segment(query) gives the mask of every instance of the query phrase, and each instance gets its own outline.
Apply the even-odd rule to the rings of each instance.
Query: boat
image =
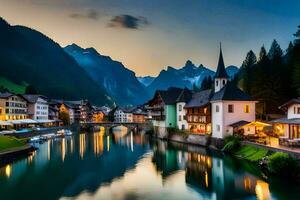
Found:
[[[39,143],[43,142],[47,140],[47,138],[43,136],[35,136],[31,138],[30,138],[29,142],[34,143]]]
[[[62,129],[62,130],[57,131],[57,135],[60,136],[71,136],[73,134],[70,130],[66,129]]]

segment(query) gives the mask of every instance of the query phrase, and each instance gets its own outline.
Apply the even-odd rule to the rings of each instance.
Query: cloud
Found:
[[[141,27],[142,26],[149,25],[149,21],[144,17],[140,16],[136,17],[129,15],[118,15],[113,17],[108,24],[109,27],[119,27],[129,29],[137,29]]]
[[[76,19],[85,19],[98,20],[100,17],[100,13],[97,11],[93,9],[90,9],[85,12],[83,13],[71,13],[70,16],[71,18]]]

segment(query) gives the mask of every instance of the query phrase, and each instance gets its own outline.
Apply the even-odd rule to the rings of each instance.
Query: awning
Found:
[[[43,119],[39,119],[35,121],[38,123],[50,123],[57,122],[55,120]]]
[[[293,124],[300,125],[300,118],[286,119],[288,118],[279,118],[281,119],[276,119],[269,122],[272,123],[276,123],[289,124]]]
[[[12,126],[13,124],[9,122],[0,120],[0,125],[3,126]]]
[[[260,127],[273,126],[270,124],[258,121],[250,122],[245,121],[241,120],[242,121],[239,121],[228,126],[230,126],[234,128],[238,128],[246,126],[251,126]]]
[[[37,122],[37,121],[30,119],[24,119],[20,120],[10,120],[7,122],[14,124],[14,125],[25,124],[36,124]]]

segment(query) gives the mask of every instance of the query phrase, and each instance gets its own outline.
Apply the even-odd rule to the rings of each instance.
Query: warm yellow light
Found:
[[[10,177],[12,172],[12,168],[10,164],[9,164],[7,165],[6,165],[5,169],[5,173],[8,178]]]
[[[110,136],[108,134],[107,139],[107,150],[109,153],[110,149]]]
[[[270,196],[269,186],[268,183],[264,182],[265,181],[258,180],[256,184],[255,190],[258,200],[263,200],[272,198]]]
[[[205,184],[208,189],[209,180],[208,179],[208,174],[206,170],[205,173]]]

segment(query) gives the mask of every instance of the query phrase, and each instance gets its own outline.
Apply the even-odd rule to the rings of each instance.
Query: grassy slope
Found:
[[[247,145],[242,147],[241,148],[236,154],[237,156],[250,161],[255,162],[260,160],[267,155],[268,151],[268,150],[262,148],[258,148],[251,146]]]
[[[14,148],[20,147],[26,145],[26,142],[24,140],[20,140],[13,137],[5,136],[0,136],[0,152],[6,150],[8,150]]]
[[[20,85],[16,84],[9,80],[5,78],[0,76],[0,86],[1,86],[7,89],[12,92],[20,94],[24,94],[26,89],[26,86],[24,85]]]

